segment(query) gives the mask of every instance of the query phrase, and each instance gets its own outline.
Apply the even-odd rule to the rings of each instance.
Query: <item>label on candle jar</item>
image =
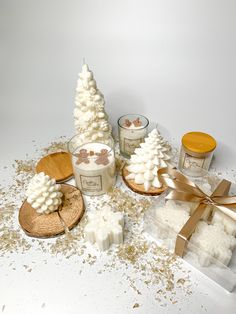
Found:
[[[83,191],[94,192],[98,192],[102,191],[102,176],[100,175],[94,176],[90,176],[80,175],[81,187]]]
[[[183,167],[184,169],[188,169],[192,170],[193,169],[204,168],[204,166],[205,158],[200,158],[194,157],[186,153],[185,154],[183,163]]]
[[[144,139],[143,138],[135,139],[124,138],[124,151],[128,154],[133,154],[136,147],[137,148],[140,144],[141,143],[142,143]]]

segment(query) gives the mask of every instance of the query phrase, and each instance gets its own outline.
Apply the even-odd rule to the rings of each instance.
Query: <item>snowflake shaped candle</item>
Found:
[[[223,225],[218,223],[214,223],[210,225],[203,221],[198,223],[195,231],[190,240],[190,244],[191,243],[195,246],[193,250],[198,255],[198,259],[201,266],[209,266],[213,261],[212,257],[216,259],[226,265],[228,265],[231,259],[233,250],[236,246],[236,240],[234,236],[227,234],[224,229]]]
[[[118,212],[113,212],[108,205],[101,210],[93,212],[88,212],[88,222],[84,230],[85,236],[85,240],[92,243],[97,243],[100,250],[104,251],[109,249],[110,245],[115,244],[119,244],[123,243],[124,231],[124,218],[122,213]]]

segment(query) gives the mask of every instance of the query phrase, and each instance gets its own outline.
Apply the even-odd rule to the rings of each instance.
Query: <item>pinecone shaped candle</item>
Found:
[[[159,132],[154,128],[148,135],[145,139],[144,143],[141,143],[139,148],[136,148],[133,155],[131,155],[130,163],[125,169],[125,173],[124,175],[126,183],[128,183],[128,186],[132,188],[129,183],[133,183],[135,187],[133,190],[137,192],[151,192],[159,194],[160,192],[161,184],[158,179],[157,174],[158,169],[171,165],[171,149],[170,145],[165,142]],[[141,190],[144,188],[144,191]]]
[[[61,191],[60,193],[61,187],[58,183],[57,185],[55,179],[51,179],[47,174],[46,176],[43,172],[39,172],[41,173],[35,175],[30,182],[27,191],[26,190],[27,202],[40,214],[48,214],[57,210],[62,202],[62,197],[63,193]]]
[[[112,128],[108,121],[108,117],[105,111],[104,107],[105,103],[104,98],[102,94],[97,87],[97,85],[92,73],[89,69],[87,64],[83,64],[82,68],[82,72],[79,74],[79,78],[77,84],[75,101],[74,118],[75,129],[78,134],[81,134],[79,140],[79,145],[84,143],[99,140],[106,140],[111,134]]]

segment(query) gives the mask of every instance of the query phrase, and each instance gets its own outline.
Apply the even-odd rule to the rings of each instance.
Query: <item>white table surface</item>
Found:
[[[149,116],[153,126],[157,122],[164,136],[178,146],[183,133],[194,130],[206,131],[215,136],[219,144],[215,156],[213,167],[235,182],[236,161],[235,86],[235,1],[222,1],[154,1],[150,0],[142,1],[55,1],[0,0],[0,102],[1,184],[6,185],[10,183],[13,174],[11,166],[15,159],[25,159],[28,152],[30,158],[35,157],[35,148],[46,145],[61,135],[73,136],[73,101],[77,75],[84,56],[94,72],[99,87],[105,96],[107,111],[113,124],[122,113],[135,112]],[[173,305],[167,300],[165,305],[158,303],[153,296],[154,289],[142,289],[142,295],[138,295],[123,277],[123,271],[115,270],[97,275],[107,257],[102,255],[98,264],[81,266],[81,260],[75,256],[69,259],[52,257],[49,253],[41,253],[33,248],[23,255],[13,254],[0,258],[0,312],[11,314],[64,313],[110,313],[195,313],[236,313],[236,291],[230,294],[193,269],[190,274],[192,295],[188,295],[179,289],[177,295],[178,303]],[[30,273],[23,268],[24,264],[33,266]],[[132,309],[136,301],[141,307]],[[97,251],[90,247],[93,255]]]
[[[141,282],[137,284],[142,294],[140,295],[130,286],[130,282],[124,278],[124,273],[139,282],[139,276],[133,273],[132,266],[125,270],[121,268],[111,270],[106,268],[107,256],[98,252],[93,246],[88,245],[88,254],[97,255],[97,262],[92,266],[88,263],[83,264],[84,256],[80,257],[75,254],[68,260],[64,255],[55,257],[48,252],[41,252],[22,231],[21,235],[34,246],[23,254],[19,253],[7,254],[0,258],[1,271],[0,276],[0,309],[4,313],[33,313],[149,313],[233,313],[236,305],[236,291],[230,294],[187,264],[181,265],[186,271],[190,270],[190,295],[183,289],[176,289],[175,299],[177,303],[173,305],[169,298],[160,302],[155,299],[155,291],[164,287],[160,284],[151,286],[147,289]],[[25,137],[18,131],[14,135],[16,143],[15,150],[10,153],[14,153],[14,158],[10,158],[6,151],[1,157],[5,157],[3,165],[10,166],[6,169],[1,168],[1,181],[6,181],[2,184],[6,186],[12,177],[11,166],[15,159],[25,159],[26,151],[30,158],[37,156],[35,152],[36,147],[47,146],[49,137],[46,131],[43,137],[41,133],[34,143],[29,140],[21,141],[21,138],[27,138],[25,130]],[[234,180],[235,172],[230,172],[232,176],[225,174],[229,179]],[[18,229],[17,212],[14,224]],[[134,303],[138,303],[141,307],[133,309]],[[13,136],[8,129],[8,139]],[[55,240],[44,240],[50,243]],[[178,277],[178,271],[174,275]],[[33,270],[28,272],[29,267]]]

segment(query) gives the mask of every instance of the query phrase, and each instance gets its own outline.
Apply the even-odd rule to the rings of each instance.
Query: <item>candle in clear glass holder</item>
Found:
[[[142,143],[143,142],[148,130],[149,120],[145,117],[141,115],[135,114],[128,114],[119,118],[118,120],[119,142],[120,152],[124,157],[129,158],[134,152],[135,148],[139,147],[140,143]]]
[[[203,175],[204,171],[208,171],[209,169],[213,154],[217,144],[214,138],[208,134],[200,132],[189,132],[183,136],[181,149],[179,157],[179,170],[188,176],[198,177]]]
[[[97,195],[101,195],[112,190],[116,180],[115,154],[114,151],[114,142],[111,137],[108,139],[94,142],[90,142],[78,145],[79,136],[77,135],[72,138],[68,144],[68,149],[71,154],[73,170],[77,187],[81,190],[82,193],[93,196]]]

